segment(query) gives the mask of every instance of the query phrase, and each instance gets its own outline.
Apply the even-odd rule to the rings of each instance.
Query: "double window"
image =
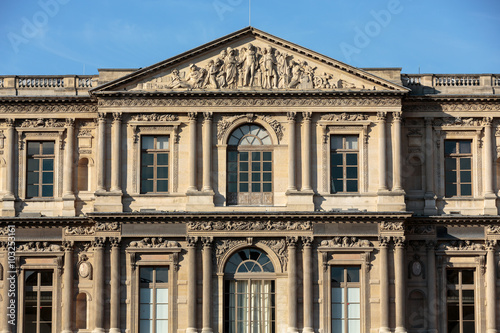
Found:
[[[472,196],[472,161],[471,140],[447,140],[444,142],[445,154],[445,197],[466,196]]]
[[[42,270],[38,271],[30,270],[24,271],[24,288],[25,292],[24,303],[24,332],[28,333],[52,333],[53,311],[53,270]]]
[[[331,286],[332,290],[331,303],[331,328],[332,332],[347,333],[357,333],[361,332],[361,299],[360,268],[355,266],[351,267],[331,266]]]
[[[358,136],[346,135],[332,135],[331,140],[330,160],[331,168],[331,193],[349,193],[358,192],[359,181],[358,170],[359,151],[358,148]]]
[[[29,141],[27,144],[27,189],[26,198],[44,197],[54,197],[54,161],[55,157],[54,152],[54,141]]]
[[[141,193],[165,193],[169,191],[169,136],[141,136]]]
[[[163,333],[168,332],[169,310],[169,288],[168,267],[141,267],[139,274],[140,278],[139,295],[140,299],[139,312],[139,333]]]
[[[474,270],[470,269],[450,269],[446,271],[447,285],[447,294],[446,298],[447,310],[447,322],[448,328],[447,332],[452,333],[475,333],[475,299]]]

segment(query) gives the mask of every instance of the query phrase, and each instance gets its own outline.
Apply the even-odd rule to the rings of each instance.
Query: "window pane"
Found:
[[[237,163],[235,162],[229,162],[228,165],[228,172],[236,172],[237,170]]]
[[[346,154],[346,165],[357,165],[357,154]]]
[[[471,153],[471,142],[469,141],[459,141],[459,149],[461,154],[467,154]]]
[[[168,154],[166,153],[164,154],[161,153],[157,154],[157,164],[160,165],[168,165]]]
[[[342,267],[331,267],[331,274],[332,282],[339,283],[344,282],[344,268]]]
[[[335,154],[331,154],[331,166],[343,165],[342,158],[342,154],[338,154],[334,153]]]
[[[142,178],[145,179],[150,179],[154,177],[154,168],[152,167],[142,167]]]
[[[463,325],[463,332],[472,333],[476,332],[475,331],[475,323],[473,322],[464,322]]]
[[[239,139],[240,138],[238,138],[233,135],[229,138],[228,145],[234,146],[238,145]]]
[[[241,152],[239,155],[240,162],[241,161],[248,161],[248,152]]]
[[[333,180],[332,185],[332,192],[334,193],[339,192],[343,192],[343,184],[342,180]]]
[[[357,303],[352,304],[348,303],[347,308],[348,306],[348,317],[351,318],[360,318],[360,304],[355,304]]]
[[[446,158],[445,163],[445,170],[456,170],[456,159],[454,158]]]
[[[445,194],[446,197],[452,197],[457,195],[457,188],[456,184],[448,183],[446,183]]]
[[[272,163],[270,162],[264,162],[263,165],[263,171],[272,171]]]
[[[332,320],[332,332],[344,332],[344,322],[341,320]]]
[[[472,195],[472,191],[471,184],[461,184],[460,188],[461,190],[461,195],[464,196],[470,196]]]
[[[261,163],[259,162],[252,162],[252,171],[261,171]]]
[[[360,325],[360,320],[348,320],[348,333],[357,333],[361,332]]]
[[[28,159],[28,166],[27,164],[28,169],[26,170],[31,171],[38,171],[39,169],[40,164],[38,159]]]
[[[228,192],[235,193],[237,192],[237,184],[235,183],[231,183],[229,184],[228,185]]]
[[[272,173],[268,172],[264,172],[263,175],[263,181],[271,181],[272,179]]]
[[[159,136],[158,138],[157,136],[157,141],[156,148],[159,149],[169,149],[169,137],[167,136]]]
[[[40,274],[41,286],[52,286],[53,280],[53,275],[52,271],[41,271]]]
[[[28,172],[27,175],[27,184],[37,184],[39,181],[39,173],[37,172]]]
[[[157,183],[157,192],[168,192],[168,180],[158,180]]]
[[[168,167],[157,167],[157,178],[168,178]]]
[[[142,149],[153,149],[154,147],[154,137],[150,136],[142,136]]]
[[[39,189],[38,185],[28,185],[27,188],[27,197],[36,197],[40,194],[38,194]]]
[[[261,157],[261,153],[259,152],[253,152],[251,153],[252,155],[252,161],[260,161]]]
[[[465,305],[467,306],[463,306],[463,319],[466,320],[474,320],[475,318],[475,316],[474,305]]]
[[[261,174],[259,173],[252,173],[252,181],[260,181],[261,179],[260,180],[261,176],[260,178]]]
[[[228,154],[228,161],[237,161],[237,152],[235,151],[229,151]]]
[[[462,284],[474,284],[474,270],[463,270],[462,273]]]
[[[359,268],[357,267],[348,267],[346,268],[347,272],[347,281],[350,282],[359,282]]]
[[[240,183],[240,188],[239,192],[248,192],[248,183]]]
[[[460,333],[460,326],[459,322],[448,322],[448,332],[451,333]],[[474,332],[473,330],[472,332]]]
[[[474,302],[474,290],[463,290],[462,293],[462,299],[463,303],[473,304]]]
[[[347,136],[346,139],[346,149],[358,149],[358,143],[357,145],[358,140],[357,136]]]
[[[28,142],[27,145],[27,154],[30,155],[36,155],[40,154],[40,143],[38,142]]]
[[[342,179],[343,177],[343,168],[341,167],[333,167],[332,170],[332,177],[336,179]]]
[[[357,178],[358,174],[358,172],[357,167],[346,167],[346,177],[349,178]]]
[[[459,271],[454,269],[451,269],[446,271],[447,279],[447,283],[450,284],[458,284],[459,282]]]
[[[140,333],[153,333],[152,322],[151,320],[140,320]]]
[[[159,332],[164,333],[168,333],[168,321],[166,320],[157,320],[156,325],[156,332],[159,333]]]
[[[445,154],[452,154],[456,153],[456,141],[445,141]]]
[[[445,172],[446,182],[451,183],[456,183],[457,179],[457,175],[456,171],[447,171]]]
[[[471,168],[471,159],[469,158],[461,158],[460,161],[460,169],[463,170],[470,170]]]
[[[248,171],[248,162],[240,162],[240,171]]]
[[[258,183],[253,183],[252,186],[252,192],[257,193],[255,192],[260,192],[261,187],[260,185],[262,184]]]
[[[343,288],[332,288],[332,302],[338,303],[342,303],[344,301],[344,297]]]
[[[168,298],[168,289],[166,288],[159,288],[155,291],[157,291],[157,297],[156,302],[159,303],[169,303]]]
[[[337,319],[345,318],[344,317],[344,305],[341,303],[332,303],[332,318]]]
[[[142,165],[144,166],[149,165],[153,165],[154,163],[154,155],[152,154],[147,153],[143,153],[142,156]]]
[[[142,180],[141,185],[141,192],[144,193],[153,192],[153,180]]]
[[[52,197],[53,195],[53,185],[43,185],[42,188],[42,196],[45,197]]]
[[[471,182],[471,172],[469,171],[461,171],[460,174],[460,178],[461,182]]]
[[[32,271],[28,270],[26,271],[25,272],[25,285],[28,286],[36,286],[37,284],[37,273],[36,271]],[[36,296],[36,293],[35,294]]]
[[[270,152],[263,152],[263,160],[266,161],[272,161],[272,153]]]
[[[43,167],[42,165],[43,171],[53,171],[54,169],[54,160],[52,159],[43,159]]]
[[[347,180],[346,183],[346,191],[349,192],[357,192],[358,190],[358,181],[356,180]]]
[[[455,320],[458,321],[460,317],[460,307],[457,305],[450,305],[449,303],[448,308],[448,320],[455,321]]]
[[[247,182],[248,180],[248,175],[250,175],[246,172],[242,172],[241,174],[240,172],[240,181]]]
[[[149,288],[140,288],[140,302],[146,304],[152,303],[153,301],[153,290]]]
[[[47,155],[53,155],[54,153],[54,142],[43,142],[42,145],[42,154]]]
[[[143,283],[149,283],[153,282],[153,268],[151,267],[141,267],[140,270],[140,282]]]
[[[53,182],[53,172],[43,172],[42,175],[42,183],[47,184],[52,184]]]
[[[263,192],[272,192],[272,184],[270,183],[264,183],[263,186]]]
[[[156,268],[156,282],[159,283],[168,283],[168,267],[160,267]]]
[[[343,138],[340,136],[332,136],[331,139],[331,149],[342,149],[343,147]]]
[[[347,291],[347,302],[351,303],[359,303],[360,301],[360,288],[348,288]]]

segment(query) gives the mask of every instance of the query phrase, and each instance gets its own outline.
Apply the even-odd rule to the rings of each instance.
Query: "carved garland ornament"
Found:
[[[186,228],[190,231],[286,231],[301,231],[312,230],[312,225],[310,221],[302,222],[295,222],[287,221],[289,222],[255,221],[225,222],[219,221],[213,222],[212,220],[208,222],[189,222]]]
[[[120,229],[120,224],[117,222],[97,222],[96,225],[92,226],[85,226],[67,227],[65,231],[65,235],[91,235],[95,234],[96,231],[119,231]]]
[[[35,252],[56,252],[63,251],[63,247],[61,245],[55,244],[51,244],[47,242],[28,242],[30,243],[23,244],[18,247],[18,251]]]

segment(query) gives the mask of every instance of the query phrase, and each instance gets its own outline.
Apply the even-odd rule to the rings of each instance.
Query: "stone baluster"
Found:
[[[386,172],[387,167],[386,146],[386,112],[378,112],[377,115],[379,135],[378,157],[379,161],[379,191],[387,191]]]
[[[314,333],[313,322],[313,276],[312,253],[312,249],[313,237],[309,237],[305,236],[307,237],[302,237],[303,249],[303,315],[304,313],[303,333]]]
[[[92,245],[94,250],[94,262],[95,272],[94,276],[95,292],[94,296],[95,300],[94,315],[95,320],[93,333],[105,333],[104,326],[105,299],[104,294],[105,296],[105,271],[103,251],[105,246],[106,240],[105,238],[96,238],[92,241]]]
[[[98,165],[97,174],[97,191],[105,191],[105,158],[106,160],[105,152],[106,138],[105,140],[106,114],[104,113],[98,113],[97,146],[97,161]]]
[[[288,191],[297,191],[296,184],[296,140],[295,133],[296,131],[295,126],[296,126],[295,122],[296,112],[288,112],[287,114],[289,135],[288,140],[289,141],[288,146]]]
[[[496,240],[487,240],[486,243],[487,256],[486,261],[486,329],[487,329],[486,333],[498,333],[496,326],[498,301],[496,295],[496,284],[497,280],[496,271],[498,266],[495,257],[495,249],[497,242]]]
[[[187,326],[186,333],[197,333],[197,327],[196,323],[197,313],[197,284],[196,263],[197,257],[196,253],[197,249],[197,237],[188,237],[187,239],[188,243],[187,247],[188,267],[188,297],[187,302],[188,306],[187,317]]]
[[[110,258],[111,273],[110,288],[111,293],[110,302],[110,328],[109,333],[121,333],[120,324],[120,308],[121,298],[120,294],[121,288],[120,265],[121,267],[120,252],[120,238],[110,238],[111,251]]]
[[[436,275],[436,266],[435,249],[436,243],[432,240],[426,243],[427,251],[427,271],[428,305],[428,312],[427,316],[428,320],[428,333],[437,333],[437,325],[436,321],[437,317],[437,303],[436,296],[437,298]]]
[[[72,333],[72,324],[73,320],[72,316],[73,302],[73,242],[68,241],[63,243],[64,249],[64,276],[63,278],[64,284],[62,292],[62,333]]]
[[[303,145],[302,168],[302,191],[312,191],[311,184],[311,124],[311,120],[312,112],[303,112],[303,124],[304,128],[303,133]]]
[[[120,182],[121,176],[121,128],[122,113],[113,113],[112,132],[111,170],[111,191],[116,192],[121,192],[121,186]]]
[[[393,143],[394,147],[393,160],[393,191],[402,191],[401,180],[401,157],[402,151],[401,146],[402,134],[401,136],[402,116],[402,112],[393,112],[393,122],[394,130]]]
[[[202,237],[203,251],[203,258],[202,256],[203,264],[203,298],[202,329],[202,333],[209,333],[213,332],[212,325],[212,247],[213,237]]]
[[[212,149],[212,116],[213,116],[212,112],[204,112],[203,137],[203,191],[212,191],[211,180],[210,182],[211,177]]]
[[[389,312],[389,287],[388,254],[388,246],[390,241],[390,237],[383,236],[379,236],[379,243],[380,259],[379,263],[380,271],[380,325],[379,333],[390,333],[389,324],[390,313]]]
[[[396,333],[405,333],[406,331],[405,325],[406,311],[406,304],[405,281],[405,237],[394,237],[395,249],[394,257],[395,277],[395,309]],[[381,270],[382,268],[388,266],[381,266]]]
[[[188,192],[197,190],[196,182],[197,166],[197,149],[196,140],[197,134],[196,136],[197,124],[197,118],[198,112],[188,112],[189,124],[189,168],[190,172],[188,182],[189,180],[188,187]]]
[[[288,333],[298,333],[297,324],[297,268],[296,249],[297,237],[288,237],[286,238],[288,249],[288,265],[287,263],[288,276]]]

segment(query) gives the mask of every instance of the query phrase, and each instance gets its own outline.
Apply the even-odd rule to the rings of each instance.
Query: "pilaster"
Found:
[[[313,237],[304,236],[302,237],[303,253],[303,314],[304,318],[303,327],[303,333],[314,333],[313,323],[313,319],[314,315],[313,310],[313,280],[312,249]]]
[[[67,241],[63,243],[64,249],[64,273],[63,280],[64,282],[62,292],[63,292],[62,313],[62,333],[73,333],[72,326],[73,320],[72,316],[73,312],[73,242]]]
[[[437,214],[436,202],[436,198],[434,190],[434,168],[435,164],[433,159],[434,157],[433,145],[432,118],[426,117],[425,120],[425,144],[424,148],[425,154],[425,191],[424,198],[425,202],[424,207],[424,215],[432,216]]]
[[[14,185],[15,175],[15,161],[16,159],[14,155],[15,140],[14,119],[6,119],[6,124],[7,128],[5,132],[6,137],[5,138],[6,143],[5,156],[6,165],[5,182],[5,193],[2,199],[2,208],[1,215],[4,216],[12,217],[16,216],[15,205]]]
[[[486,333],[498,333],[496,325],[497,315],[498,301],[496,297],[496,288],[497,276],[496,272],[498,265],[495,259],[495,249],[497,244],[497,240],[487,240],[486,243],[487,256],[486,261],[486,326],[487,330]]]
[[[187,245],[188,271],[188,292],[187,305],[188,303],[187,322],[188,326],[185,333],[197,333],[198,330],[196,321],[197,315],[197,292],[196,294],[197,287],[196,264],[196,256],[198,237],[188,237],[187,240],[188,244]]]
[[[200,240],[202,241],[203,249],[202,259],[203,261],[203,302],[202,325],[202,333],[213,333],[212,322],[212,249],[213,237],[204,237]]]
[[[66,139],[64,161],[63,186],[63,205],[62,216],[75,216],[75,197],[73,191],[73,177],[75,165],[74,160],[74,135],[75,137],[74,128],[74,119],[66,119]]]
[[[288,333],[298,333],[297,324],[297,272],[296,245],[298,238],[289,235],[286,239],[288,250],[288,265],[287,263],[288,271]]]
[[[380,272],[380,324],[379,333],[390,333],[389,322],[390,315],[389,310],[389,281],[388,260],[388,248],[390,240],[390,236],[379,236],[379,254],[380,256],[379,267],[381,267]]]
[[[105,299],[104,295],[105,291],[105,285],[104,280],[105,270],[103,253],[106,241],[106,238],[102,238],[98,237],[92,241],[92,245],[94,252],[94,265],[95,269],[94,290],[95,292],[94,297],[95,301],[94,306],[94,327],[92,333],[105,333],[104,326]]]
[[[111,272],[110,289],[111,293],[110,302],[110,328],[109,333],[121,333],[120,324],[120,292],[121,288],[120,283],[121,283],[120,272],[120,245],[121,239],[116,237],[114,238],[110,238],[110,244],[111,248],[110,259]]]
[[[484,215],[498,215],[498,210],[496,204],[497,195],[493,191],[493,175],[495,167],[493,164],[493,159],[494,153],[496,156],[496,151],[493,150],[493,145],[492,122],[493,118],[489,117],[485,117],[482,122],[484,129],[484,140],[483,138],[484,146],[484,170]]]
[[[394,258],[395,280],[395,316],[396,326],[395,333],[406,333],[405,323],[406,315],[406,299],[405,284],[406,286],[405,277],[405,236],[394,237],[394,243],[395,249]],[[383,269],[383,266],[380,268]]]

